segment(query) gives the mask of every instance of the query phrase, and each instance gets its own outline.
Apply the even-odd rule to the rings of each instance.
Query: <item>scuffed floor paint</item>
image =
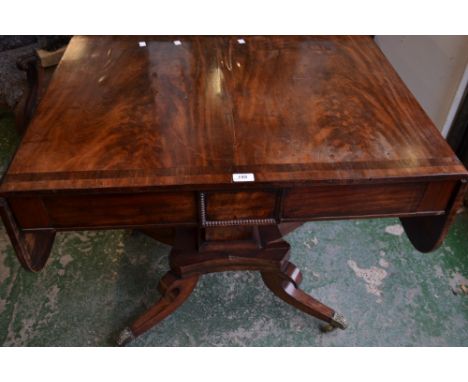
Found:
[[[361,268],[352,260],[348,260],[348,266],[353,270],[357,277],[362,278],[366,284],[366,290],[370,293],[378,297],[377,302],[382,302],[382,292],[380,288],[387,274],[385,269],[373,266],[367,269]],[[379,263],[383,260],[380,258]]]
[[[451,287],[453,292],[457,294],[466,294],[465,290],[468,286],[468,278],[464,277],[461,273],[457,272],[454,272],[449,280],[449,283]]]
[[[315,237],[309,239],[305,241],[304,242],[304,243],[308,249],[310,249],[318,244],[318,239]]]
[[[400,236],[404,233],[404,231],[403,227],[399,224],[395,224],[393,225],[392,225],[385,227],[385,232],[391,234],[391,235]]]

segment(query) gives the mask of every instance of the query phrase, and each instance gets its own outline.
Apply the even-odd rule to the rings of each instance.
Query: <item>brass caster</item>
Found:
[[[347,328],[348,326],[346,319],[342,315],[335,312],[330,323],[323,325],[320,326],[320,330],[324,333],[328,333],[333,331],[338,328],[343,330]]]
[[[135,337],[133,333],[129,327],[125,327],[120,333],[116,340],[117,347],[118,346],[124,346],[130,342],[135,339]]]
[[[322,324],[324,325],[320,325],[320,331],[323,333],[328,333],[333,331],[337,329],[337,327],[332,325],[333,324]]]

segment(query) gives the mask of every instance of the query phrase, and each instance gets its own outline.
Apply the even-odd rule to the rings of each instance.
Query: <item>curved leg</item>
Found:
[[[342,316],[338,314],[332,309],[312,297],[300,289],[298,287],[302,278],[300,271],[294,264],[288,262],[287,266],[282,270],[275,272],[261,272],[262,278],[267,287],[276,295],[287,303],[304,312],[341,329],[345,329],[347,326],[346,322]]]
[[[138,318],[128,327],[121,332],[116,342],[120,346],[124,345],[143,333],[168,316],[176,310],[190,295],[198,282],[199,276],[193,276],[185,278],[180,278],[170,271],[160,280],[158,288],[162,294],[160,300]]]

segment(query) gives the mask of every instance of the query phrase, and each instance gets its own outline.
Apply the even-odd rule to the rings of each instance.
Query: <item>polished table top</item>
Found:
[[[326,182],[339,184],[395,179],[401,180],[467,177],[467,172],[371,38],[354,36],[348,37],[266,37],[254,36],[232,37],[89,37],[73,38],[3,180],[0,192],[103,189],[174,186],[231,185],[233,173],[254,173],[256,183]]]

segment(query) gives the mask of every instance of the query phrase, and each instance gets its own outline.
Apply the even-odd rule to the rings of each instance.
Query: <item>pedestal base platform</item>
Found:
[[[338,328],[345,329],[347,325],[345,319],[331,308],[310,296],[299,287],[302,280],[302,273],[289,259],[290,245],[282,239],[283,233],[296,227],[260,226],[252,227],[221,227],[200,229],[196,228],[178,228],[174,230],[173,248],[170,253],[170,269],[160,280],[158,288],[162,295],[156,303],[121,332],[117,341],[118,345],[124,345],[151,328],[176,310],[191,294],[201,276],[207,273],[229,271],[259,271],[266,286],[277,296],[289,304],[329,324],[328,329]],[[144,233],[156,238],[163,237],[170,243],[167,233],[164,235],[148,230]]]

